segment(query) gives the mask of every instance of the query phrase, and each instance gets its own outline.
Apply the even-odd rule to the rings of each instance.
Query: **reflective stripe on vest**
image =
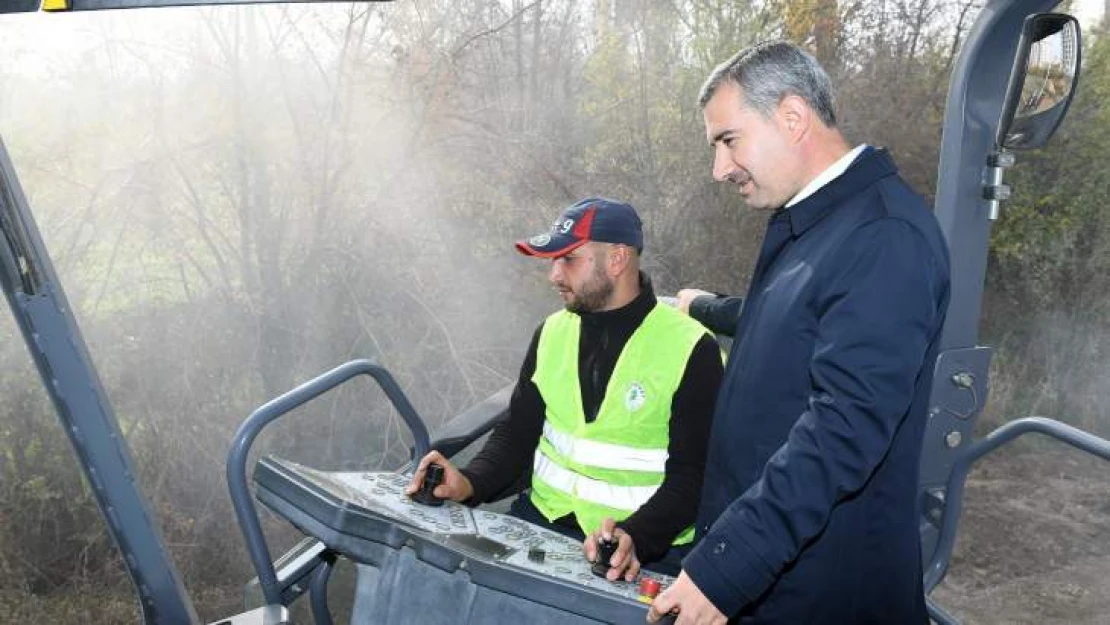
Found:
[[[546,409],[544,433],[534,454],[531,500],[548,521],[573,513],[584,533],[594,532],[606,516],[622,521],[644,504],[663,482],[670,438],[671,403],[683,376],[691,351],[707,330],[691,318],[668,306],[655,306],[625,344],[617,360],[594,421],[585,421],[578,370],[581,317],[563,310],[550,316],[541,330],[537,352],[537,364],[532,379],[543,398]],[[676,544],[688,542],[693,534],[688,531],[675,539]]]
[[[545,420],[543,431],[543,435],[561,456],[575,463],[606,469],[664,473],[666,460],[669,456],[667,449],[645,449],[595,441],[557,430],[550,422]]]
[[[622,510],[634,511],[644,504],[657,490],[659,486],[617,486],[603,481],[592,479],[564,468],[550,459],[538,449],[535,455],[533,468],[534,476],[538,477],[550,486],[579,499]]]

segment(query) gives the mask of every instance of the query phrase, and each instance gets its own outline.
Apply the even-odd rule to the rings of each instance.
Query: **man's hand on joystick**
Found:
[[[591,568],[593,574],[602,577],[606,577],[611,567],[610,563],[619,543],[615,540],[607,540],[603,538],[597,541],[597,557]]]
[[[437,451],[432,451],[422,458],[405,492],[415,501],[424,505],[439,506],[445,498],[461,503],[473,496],[473,487],[467,478],[449,461]]]
[[[434,493],[435,489],[442,483],[444,476],[444,470],[442,466],[437,464],[432,463],[427,466],[425,471],[424,478],[419,489],[411,495],[413,500],[424,505],[433,506],[441,506],[443,502],[443,498],[437,497]]]
[[[623,579],[630,582],[636,579],[640,571],[640,564],[636,555],[634,543],[631,535],[616,525],[612,518],[607,518],[602,521],[600,528],[584,539],[583,550],[586,557],[594,565],[590,568],[594,574],[612,581]]]

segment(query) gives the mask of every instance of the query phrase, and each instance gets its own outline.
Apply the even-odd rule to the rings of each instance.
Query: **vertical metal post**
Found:
[[[984,7],[965,43],[954,70],[947,101],[940,155],[935,211],[950,248],[952,270],[951,299],[942,339],[941,350],[976,347],[988,253],[993,201],[984,195],[983,189],[990,181],[995,166],[988,162],[988,156],[994,149],[994,139],[1009,75],[1025,17],[1032,13],[1051,10],[1059,0],[993,0]]]
[[[44,246],[3,142],[0,140],[0,283],[48,392],[112,536],[123,555],[124,564],[140,596],[145,623],[185,624],[197,622],[197,617],[162,540],[155,520],[139,487],[133,461]]]

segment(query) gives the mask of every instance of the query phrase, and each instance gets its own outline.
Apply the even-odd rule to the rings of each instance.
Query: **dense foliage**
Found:
[[[545,287],[545,265],[513,254],[510,241],[541,231],[563,205],[590,194],[623,198],[640,208],[647,225],[647,267],[662,293],[688,285],[722,291],[743,291],[766,216],[747,212],[733,193],[713,183],[696,93],[708,70],[745,44],[780,35],[808,43],[830,70],[839,89],[842,125],[851,140],[886,146],[921,193],[933,195],[947,79],[979,4],[966,0],[536,0],[406,1],[394,3],[143,12],[0,22],[0,125],[176,560],[193,592],[224,588],[199,604],[204,619],[236,612],[235,587],[251,575],[222,483],[224,457],[233,429],[255,406],[332,366],[356,357],[374,358],[391,369],[432,426],[512,382],[532,329],[558,302]],[[999,346],[989,422],[1042,410],[1107,434],[1097,401],[1107,396],[1110,230],[1100,173],[1110,131],[1108,63],[1093,63],[1061,136],[1010,174],[1018,192],[995,229],[984,339]],[[127,581],[14,325],[0,318],[0,596],[9,613],[68,622],[125,622],[133,616],[82,608],[86,590],[116,587],[127,598]],[[406,455],[407,437],[380,392],[359,385],[326,397],[273,429],[259,447],[322,467],[396,467]],[[65,29],[64,44],[44,59],[34,34]],[[1105,40],[1089,36],[1091,59],[1110,55]],[[63,598],[54,613],[28,605],[49,596]],[[269,529],[288,542],[293,533],[273,519]]]

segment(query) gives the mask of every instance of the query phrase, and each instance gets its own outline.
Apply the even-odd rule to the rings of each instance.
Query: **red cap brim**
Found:
[[[544,258],[557,258],[565,255],[586,244],[588,240],[583,239],[579,240],[571,240],[570,244],[566,244],[559,246],[554,244],[554,239],[550,244],[543,246],[534,246],[530,244],[528,240],[517,241],[515,244],[516,249],[522,254],[529,256]]]

